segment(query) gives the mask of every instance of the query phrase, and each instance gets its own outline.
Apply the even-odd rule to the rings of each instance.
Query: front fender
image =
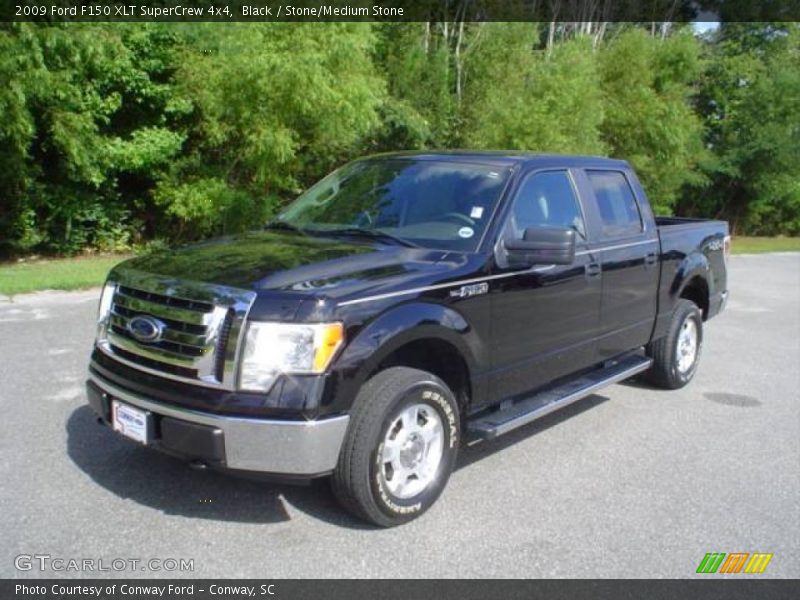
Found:
[[[465,361],[471,379],[476,372],[481,370],[481,365],[488,365],[486,343],[458,311],[444,305],[425,302],[414,302],[395,307],[383,313],[363,327],[347,344],[341,355],[336,359],[333,369],[336,388],[332,402],[339,410],[345,410],[367,378],[391,353],[408,343],[423,339],[437,339],[452,345]]]
[[[477,368],[485,354],[484,343],[461,314],[452,308],[437,304],[422,302],[416,302],[399,306],[384,313],[364,327],[348,345],[337,363],[343,368],[357,368],[371,372],[387,356],[400,347],[412,341],[421,339],[434,338],[450,343],[459,351],[471,372]]]

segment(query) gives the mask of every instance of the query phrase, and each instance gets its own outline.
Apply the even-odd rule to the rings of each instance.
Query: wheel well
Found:
[[[692,301],[701,309],[704,321],[707,318],[709,306],[709,292],[707,283],[701,276],[694,276],[681,292],[680,297]]]
[[[471,387],[468,367],[461,353],[451,344],[445,341],[437,339],[421,339],[406,344],[394,350],[370,373],[370,377],[379,371],[394,366],[403,366],[420,369],[432,373],[444,381],[456,397],[462,416],[466,414],[466,410],[471,396]]]

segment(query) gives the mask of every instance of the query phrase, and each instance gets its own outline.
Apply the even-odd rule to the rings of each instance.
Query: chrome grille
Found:
[[[237,350],[245,317],[255,296],[253,292],[219,286],[161,278],[135,271],[118,269],[111,276],[116,285],[110,309],[97,346],[107,354],[128,365],[167,377],[215,387],[233,389],[235,385]],[[134,336],[129,326],[132,319],[138,316],[153,317],[163,326],[157,341],[144,342]]]

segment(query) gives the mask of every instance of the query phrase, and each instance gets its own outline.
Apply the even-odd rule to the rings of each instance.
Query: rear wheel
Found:
[[[363,386],[353,406],[348,431],[333,478],[333,489],[340,503],[355,515],[380,526],[389,527],[410,521],[425,512],[438,498],[445,486],[455,464],[460,433],[458,407],[454,395],[440,379],[430,373],[405,367],[392,367],[377,374]]]
[[[696,373],[702,347],[703,335],[702,313],[695,303],[685,299],[679,299],[667,335],[649,344],[647,351],[654,361],[653,365],[647,375],[647,379],[655,385],[668,389],[678,389],[689,383]]]

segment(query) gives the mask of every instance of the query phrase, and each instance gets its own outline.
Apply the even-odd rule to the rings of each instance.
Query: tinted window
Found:
[[[523,182],[516,196],[511,220],[515,237],[521,237],[526,228],[536,226],[572,228],[585,238],[585,226],[569,176],[564,170],[532,174]]]
[[[642,219],[632,190],[625,177],[621,172],[611,171],[587,171],[587,175],[594,192],[603,228],[602,233],[604,237],[619,237],[638,233],[642,231]]]

